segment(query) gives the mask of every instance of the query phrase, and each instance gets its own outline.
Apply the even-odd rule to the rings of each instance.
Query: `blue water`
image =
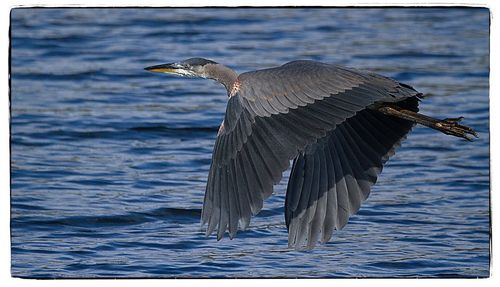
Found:
[[[14,9],[11,15],[11,203],[12,276],[29,278],[151,277],[489,277],[490,212],[489,207],[489,11],[485,9],[408,9]],[[205,238],[199,220],[214,139],[225,110],[226,95],[223,87],[207,80],[185,79],[145,72],[144,67],[197,56],[209,58],[228,65],[240,72],[276,66],[295,59],[309,59],[342,64],[381,73],[412,85],[428,97],[419,105],[426,114],[442,118],[464,116],[466,124],[475,128],[480,137],[472,143],[417,126],[394,157],[387,164],[369,198],[344,229],[335,233],[331,241],[308,252],[288,250],[283,206],[288,172],[246,232],[239,232],[234,240]]]

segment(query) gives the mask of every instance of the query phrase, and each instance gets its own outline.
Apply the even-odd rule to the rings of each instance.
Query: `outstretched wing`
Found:
[[[350,216],[358,211],[362,202],[368,197],[371,187],[376,181],[382,170],[383,164],[394,154],[396,149],[415,124],[409,121],[385,115],[375,110],[365,109],[328,132],[327,136],[308,146],[294,161],[287,190],[285,209],[286,222],[289,232],[289,246],[297,249],[308,248],[313,248],[319,239],[324,243],[331,238],[333,230],[344,228]],[[397,103],[408,109],[418,112],[418,100],[415,96]]]
[[[325,137],[340,124],[376,102],[395,102],[414,96],[414,92],[387,78],[342,67],[307,61],[295,61],[276,68],[241,74],[238,79],[239,90],[229,99],[224,120],[220,128],[215,144],[207,185],[202,213],[202,223],[208,223],[207,235],[217,229],[217,239],[221,238],[227,229],[232,239],[240,226],[244,229],[249,224],[251,216],[260,211],[264,200],[272,194],[274,184],[279,183],[283,171],[289,167],[289,162],[308,146]]]

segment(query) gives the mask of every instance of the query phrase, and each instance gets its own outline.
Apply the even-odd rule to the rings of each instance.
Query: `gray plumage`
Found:
[[[386,77],[345,67],[310,61],[296,61],[274,68],[243,73],[239,76],[230,69],[212,61],[196,58],[173,64],[160,65],[146,68],[151,71],[172,73],[215,79],[226,87],[229,98],[225,115],[216,139],[207,184],[202,212],[202,223],[207,225],[206,235],[216,232],[219,241],[227,230],[231,239],[236,235],[237,230],[247,228],[251,218],[262,209],[264,200],[272,194],[274,185],[280,182],[283,173],[293,160],[285,201],[285,219],[289,234],[289,246],[297,248],[313,248],[318,240],[328,242],[334,230],[343,228],[351,215],[358,211],[362,202],[366,200],[382,169],[383,165],[398,147],[416,122],[428,125],[418,115],[412,120],[381,112],[381,107],[397,110],[404,114],[417,114],[420,94],[411,87]],[[453,128],[465,127],[454,123]]]

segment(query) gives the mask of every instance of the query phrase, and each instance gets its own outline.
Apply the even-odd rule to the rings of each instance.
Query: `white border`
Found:
[[[221,280],[217,279],[205,280],[192,279],[172,280],[168,281],[157,279],[123,280],[35,280],[10,278],[10,196],[9,125],[8,82],[9,17],[10,9],[16,7],[36,6],[43,7],[63,6],[72,7],[91,6],[96,7],[139,6],[143,7],[176,6],[305,6],[307,1],[261,0],[239,0],[235,1],[219,0],[174,0],[164,1],[142,0],[124,0],[111,2],[97,1],[59,1],[55,0],[33,1],[19,1],[3,0],[1,6],[1,35],[4,40],[0,46],[1,53],[0,78],[2,79],[3,95],[0,107],[0,154],[1,158],[0,167],[0,277],[2,286],[86,286],[90,285],[107,286],[135,286],[139,284],[147,284],[153,286],[169,286],[174,285],[179,286],[204,285],[220,287],[238,285],[242,287],[264,284],[283,285],[298,285],[311,284],[322,286],[330,286],[334,285],[343,287],[364,285],[389,287],[394,286],[416,286],[422,284],[440,285],[457,284],[461,286],[475,286],[479,284],[487,286],[498,286],[497,277],[500,277],[498,263],[493,257],[495,249],[499,248],[498,234],[494,232],[491,270],[491,279],[419,279],[365,279],[361,280],[341,279],[322,279],[300,280],[277,279],[269,280]],[[500,13],[499,1],[454,1],[450,0],[432,1],[389,1],[385,2],[374,0],[352,1],[343,0],[333,1],[322,1],[308,0],[306,6],[464,6],[487,7],[491,10],[490,81],[490,148],[495,146],[499,143],[496,131],[499,117],[497,113],[498,109],[500,60],[496,51],[500,51],[498,21]],[[493,189],[498,178],[496,172],[493,168],[497,166],[498,160],[498,154],[491,148],[491,195],[492,201],[497,198]],[[498,213],[493,209],[496,205],[492,204],[492,227],[498,224]]]

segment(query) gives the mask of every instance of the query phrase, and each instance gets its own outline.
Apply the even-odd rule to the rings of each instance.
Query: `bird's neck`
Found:
[[[225,86],[226,89],[228,94],[229,95],[238,76],[238,74],[230,68],[220,64],[217,64],[213,65],[209,66],[211,67],[207,67],[207,78],[215,80]]]

